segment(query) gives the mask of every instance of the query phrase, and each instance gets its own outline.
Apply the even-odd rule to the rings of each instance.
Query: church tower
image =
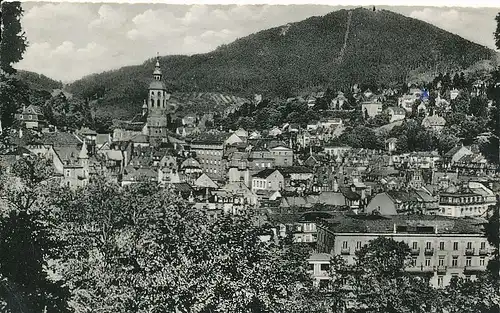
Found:
[[[159,57],[157,57],[155,68],[153,72],[153,78],[149,86],[147,104],[147,125],[149,134],[150,142],[157,142],[166,137],[167,135],[167,102],[171,96],[167,91],[166,86],[162,80],[162,72],[160,66]]]

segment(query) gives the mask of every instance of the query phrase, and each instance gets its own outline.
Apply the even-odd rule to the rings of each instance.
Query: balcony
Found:
[[[465,255],[470,256],[474,255],[475,253],[475,249],[473,248],[468,248],[470,249],[465,249]]]
[[[408,273],[421,274],[430,274],[434,273],[434,267],[430,266],[427,266],[422,265],[418,266],[410,267],[406,268],[406,270]]]
[[[350,248],[342,248],[341,251],[341,255],[350,255]]]
[[[436,270],[438,274],[442,274],[446,273],[447,269],[447,266],[441,265],[439,266],[437,266]]]
[[[465,267],[464,268],[464,274],[471,274],[483,272],[486,270],[486,266],[467,266]]]
[[[426,248],[424,252],[425,255],[428,256],[433,255],[434,253],[434,249],[432,248]]]
[[[479,251],[479,255],[484,256],[490,255],[489,254],[489,253],[487,249],[480,249]]]
[[[420,248],[417,248],[413,249],[412,247],[411,251],[411,255],[419,255],[420,253]]]

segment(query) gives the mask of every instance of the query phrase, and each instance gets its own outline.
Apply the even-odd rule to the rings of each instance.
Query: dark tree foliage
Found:
[[[2,203],[2,211],[0,217],[0,275],[0,302],[3,306],[2,312],[16,313],[29,312],[70,312],[67,302],[70,296],[68,287],[64,285],[64,281],[50,276],[46,269],[48,265],[47,260],[58,256],[63,246],[63,242],[57,238],[52,220],[51,201],[47,194],[50,186],[47,181],[52,172],[46,160],[40,157],[30,156],[18,160],[13,166],[9,176],[4,172],[0,180],[0,199]]]
[[[17,71],[11,65],[22,60],[22,56],[27,46],[26,38],[21,25],[20,20],[23,13],[23,10],[20,2],[2,2],[1,23],[1,29],[0,54],[0,68],[8,74],[12,74]]]
[[[493,280],[497,282],[500,281],[500,257],[499,253],[500,237],[500,199],[497,195],[497,202],[495,206],[490,207],[491,216],[489,218],[485,228],[486,235],[489,242],[492,247],[494,247],[493,256],[488,263],[488,269],[491,276]]]
[[[495,42],[497,49],[500,49],[500,13],[498,13],[495,19],[497,24],[496,27],[496,31],[495,29],[494,36]]]

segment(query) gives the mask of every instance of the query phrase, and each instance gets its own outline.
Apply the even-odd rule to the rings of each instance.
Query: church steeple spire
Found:
[[[162,72],[160,66],[159,57],[159,53],[157,52],[156,62],[155,67],[153,74],[154,79],[160,81],[161,81],[162,77]]]

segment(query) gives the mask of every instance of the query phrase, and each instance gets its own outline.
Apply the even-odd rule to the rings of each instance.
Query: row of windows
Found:
[[[418,243],[419,242],[413,241],[411,247],[413,250],[417,250],[419,248]],[[439,250],[443,251],[446,247],[445,242],[441,241],[440,243],[439,241]],[[459,242],[453,242],[452,245],[454,251],[458,251],[459,249]],[[347,249],[350,242],[346,241],[342,241],[342,249]],[[425,247],[425,249],[429,249],[429,250],[433,248],[432,243],[433,242],[426,242]],[[472,242],[467,242],[466,244],[466,248],[464,249],[473,249],[473,244]],[[482,250],[486,249],[486,241],[485,243],[484,241],[480,243],[480,249]],[[362,242],[357,240],[356,245],[356,249],[360,249],[362,246]]]
[[[156,93],[158,97],[160,97],[162,92],[161,91],[157,91],[157,93]],[[151,96],[154,96],[155,94],[155,92],[153,91],[151,91]],[[166,92],[164,92],[165,97],[166,96]]]
[[[220,151],[215,151],[209,150],[207,151],[202,150],[198,151],[195,151],[198,153],[202,155],[204,154],[209,155],[222,155],[222,152]]]
[[[441,201],[443,202],[452,203],[467,203],[478,202],[483,200],[481,196],[472,196],[470,197],[441,197]]]
[[[421,265],[427,267],[435,266],[434,265],[431,258],[427,257]],[[445,256],[439,256],[438,262],[437,266],[446,266],[447,264]],[[451,267],[457,267],[459,266],[458,262],[459,258],[458,256],[452,256],[451,261]],[[465,266],[467,267],[472,266],[472,257],[466,257],[465,262]],[[479,260],[479,266],[485,266],[486,264],[486,258],[484,257],[480,257]],[[415,257],[412,257],[412,264],[410,264],[414,267],[418,266],[417,263],[417,257],[413,256]]]
[[[265,167],[269,168],[271,167],[271,163],[269,162],[268,162],[266,167],[266,163],[257,163],[259,162],[255,163],[255,164],[258,168],[259,167],[267,168]]]
[[[200,163],[211,164],[217,165],[221,165],[221,161],[219,160],[208,160],[200,159]]]
[[[207,171],[205,172],[212,173],[216,174],[217,173],[217,169],[212,169],[210,168],[205,170]]]
[[[166,100],[162,100],[158,99],[156,101],[156,107],[160,107],[166,103]],[[154,107],[155,107],[155,101],[152,97],[151,102],[151,106]]]

